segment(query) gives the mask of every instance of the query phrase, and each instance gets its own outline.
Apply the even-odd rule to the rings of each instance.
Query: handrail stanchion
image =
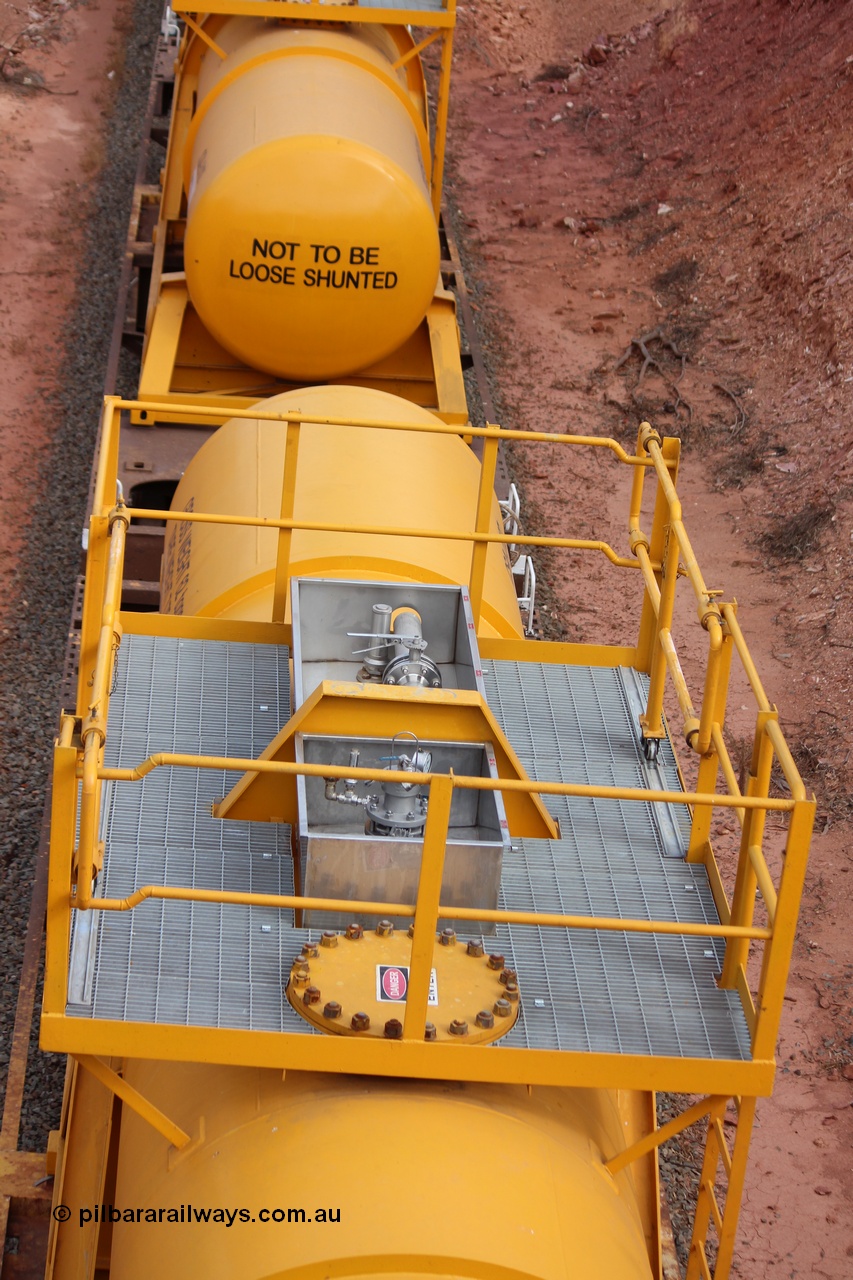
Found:
[[[487,535],[490,531],[499,441],[499,428],[493,427],[493,434],[484,438],[476,514],[474,524],[474,532]],[[481,615],[487,561],[490,543],[478,540],[473,542],[470,575],[470,601],[475,629],[479,630]]]
[[[664,635],[670,636],[674,608],[675,594],[678,576],[679,550],[678,541],[670,534],[666,550],[656,631],[652,648],[649,671],[650,681],[646,709],[641,721],[644,738],[660,738],[663,734],[663,703],[667,663]]]
[[[108,518],[110,529],[109,552],[96,658],[86,716],[82,719],[83,767],[78,854],[76,906],[85,910],[90,904],[97,846],[101,795],[100,763],[106,737],[110,682],[119,642],[118,622],[127,528],[130,522],[126,507],[121,503],[113,510]]]
[[[292,521],[294,517],[300,429],[300,422],[287,422],[285,444],[282,495],[280,516],[283,521]],[[272,622],[283,622],[286,614],[293,530],[290,526],[280,529],[275,574],[275,583],[272,614]]]
[[[757,885],[757,879],[750,852],[751,845],[761,848],[767,812],[760,808],[746,810],[742,829],[740,851],[731,908],[731,923],[749,927],[753,922]],[[766,732],[767,721],[776,719],[776,712],[759,712],[749,779],[746,794],[751,797],[768,797],[774,755],[772,744]],[[719,985],[725,988],[735,987],[738,971],[746,969],[750,942],[740,939],[729,939]]]
[[[667,533],[671,517],[667,493],[658,475],[650,537],[645,540],[639,529],[639,522],[636,530],[631,530],[631,544],[647,545],[650,561],[657,566],[655,577],[659,588],[661,581],[663,560],[666,549]],[[647,673],[651,672],[652,656],[657,639],[660,604],[647,592],[642,606],[637,645],[638,669]],[[676,477],[680,452],[680,440],[668,437],[661,443],[658,435],[648,423],[640,423],[637,447],[638,454],[645,452],[650,455],[649,445],[653,440],[661,444],[662,458],[670,466],[673,479]],[[634,495],[638,488],[635,481]]]
[[[116,396],[105,397],[101,423],[101,452],[96,478],[92,510],[84,536],[86,543],[85,593],[83,603],[77,673],[77,714],[81,717],[86,714],[89,698],[89,689],[96,661],[100,630],[100,620],[104,603],[108,566],[111,527],[109,514],[116,501],[117,491],[118,447],[121,402]]]
[[[697,738],[693,744],[694,750],[701,756],[705,756],[711,747],[718,688],[723,662],[723,630],[720,619],[717,615],[710,613],[706,616],[706,627],[709,637],[709,643],[703,696]]]
[[[435,775],[430,785],[411,951],[409,981],[403,1031],[403,1038],[407,1040],[423,1040],[427,1018],[429,991],[451,807],[453,794],[453,779],[451,775]]]
[[[753,1056],[765,1055],[771,1059],[775,1051],[808,859],[808,853],[816,809],[814,796],[809,799],[797,799],[790,819],[782,872],[779,883],[772,938],[765,944],[759,986],[758,1017],[753,1042]]]

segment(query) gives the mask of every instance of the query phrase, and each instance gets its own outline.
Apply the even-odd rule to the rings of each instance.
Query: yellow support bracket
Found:
[[[725,1103],[725,1097],[713,1095],[698,1102],[671,1120],[605,1163],[605,1168],[612,1176],[701,1119],[719,1105]]]
[[[191,1140],[190,1135],[186,1133],[132,1086],[98,1058],[92,1055],[74,1055],[77,1062],[156,1130],[173,1146],[180,1149],[187,1145]]]
[[[226,53],[210,36],[204,29],[203,26],[195,22],[186,11],[178,10],[176,15],[223,61],[226,57]]]
[[[407,64],[443,35],[441,29],[437,29],[424,39],[409,50],[392,64],[392,70],[397,71]]]
[[[365,737],[390,739],[403,730],[412,730],[420,741],[492,742],[497,770],[500,779],[529,781],[529,777],[480,693],[464,690],[427,690],[382,686],[370,687],[352,682],[323,681],[270,743],[259,760],[295,762],[295,740],[297,733],[337,737]],[[213,810],[214,817],[256,821],[296,822],[296,778],[249,771]],[[559,827],[537,794],[524,791],[503,792],[510,833],[514,836],[559,839]]]

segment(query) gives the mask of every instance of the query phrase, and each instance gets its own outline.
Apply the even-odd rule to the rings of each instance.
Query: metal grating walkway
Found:
[[[738,997],[715,986],[723,945],[709,940],[503,926],[487,943],[518,970],[523,1002],[520,1021],[502,1043],[512,1047],[749,1060],[749,1038]],[[275,909],[146,902],[131,912],[100,917],[97,939],[76,938],[81,978],[67,1011],[75,1016],[314,1034],[283,997],[280,978],[308,935]],[[505,861],[500,905],[519,909],[682,921],[718,921],[705,870],[682,860],[690,830],[687,807],[556,797],[547,800],[561,824],[561,841],[520,841]],[[257,757],[289,716],[288,652],[272,647],[128,636],[122,644],[116,690],[111,699],[107,762],[132,765],[156,750]],[[234,781],[211,771],[157,770],[141,783],[114,786],[104,833],[107,855],[100,891],[116,897],[149,882],[292,893],[289,828],[212,820],[209,804]],[[488,701],[531,776],[542,779],[678,789],[680,785],[669,743],[664,743],[656,766],[645,764],[634,727],[644,688],[634,671],[493,662],[484,671]]]
[[[508,1046],[681,1057],[749,1059],[749,1034],[737,993],[719,990],[714,979],[723,959],[723,944],[708,939],[512,927],[499,928],[500,949],[517,970],[524,999],[518,1024],[504,1041]],[[688,807],[545,796],[547,806],[561,824],[561,841],[519,841],[516,853],[504,863],[501,906],[524,910],[685,922],[719,922],[704,867],[683,862],[690,831]],[[662,743],[657,764],[649,766],[643,757],[636,726],[646,688],[644,679],[631,670],[494,662],[484,673],[488,701],[531,777],[568,782],[681,790],[670,742]]]
[[[147,901],[130,912],[98,915],[88,977],[67,1012],[83,1017],[281,1031],[301,1029],[282,994],[281,977],[308,932],[284,926],[277,909]],[[256,758],[290,714],[289,650],[275,647],[189,641],[130,635],[121,644],[115,690],[111,698],[106,763],[121,767],[133,766],[157,750]],[[139,783],[112,785],[103,837],[108,851],[98,890],[106,896],[126,896],[135,886],[153,883],[276,894],[293,892],[289,826],[213,820],[210,806],[236,779],[224,771],[157,769]]]

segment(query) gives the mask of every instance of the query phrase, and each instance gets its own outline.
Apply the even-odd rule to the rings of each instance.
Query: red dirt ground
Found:
[[[774,1099],[760,1106],[737,1251],[736,1274],[746,1279],[815,1276],[841,1280],[853,1273],[853,1073],[850,930],[842,910],[850,878],[851,766],[850,695],[853,408],[853,3],[849,0],[695,0],[666,11],[652,0],[482,0],[459,10],[450,183],[471,247],[487,346],[512,425],[615,436],[629,445],[644,415],[685,441],[681,482],[687,522],[701,562],[728,599],[735,595],[760,670],[819,805],[818,826],[779,1053],[781,1069]],[[0,82],[0,234],[3,238],[0,338],[5,376],[0,407],[2,598],[7,600],[24,521],[42,496],[26,486],[50,428],[40,412],[41,396],[55,376],[73,281],[75,232],[87,180],[98,166],[98,129],[115,65],[113,7],[33,0],[28,9],[57,22],[53,44],[27,50],[26,61],[53,91]],[[576,465],[571,475],[519,454],[513,463],[526,500],[552,528],[624,544],[623,500],[597,466]],[[613,641],[626,622],[604,603],[603,574],[577,559],[544,564],[552,633]],[[14,39],[22,23],[20,8],[1,0],[0,44]],[[638,384],[640,362],[631,341],[656,331],[646,346],[660,366]]]
[[[739,0],[698,0],[667,11],[651,3],[559,4],[554,0],[496,0],[465,5],[457,47],[451,183],[473,251],[482,307],[509,425],[614,436],[629,445],[643,416],[685,442],[680,484],[689,531],[710,584],[741,603],[740,616],[771,700],[780,703],[784,729],[819,803],[817,830],[779,1051],[781,1067],[774,1099],[760,1106],[739,1237],[736,1273],[744,1277],[849,1276],[853,1271],[853,1067],[850,929],[843,910],[851,864],[850,673],[853,410],[853,4]],[[573,465],[570,474],[537,456],[515,459],[516,476],[531,507],[556,532],[603,537],[624,548],[624,499],[600,467]],[[550,631],[575,639],[618,640],[627,619],[614,615],[602,567],[574,558],[548,564]],[[641,359],[632,341],[652,333],[645,347],[659,364],[638,384]],[[745,734],[735,696],[732,732]]]
[[[0,610],[8,601],[26,525],[38,496],[33,490],[33,479],[48,443],[50,424],[44,402],[54,388],[62,352],[63,325],[72,301],[78,264],[79,231],[85,212],[89,184],[101,164],[101,133],[120,67],[121,16],[127,5],[93,4],[73,9],[67,0],[33,0],[24,7],[0,0],[0,245],[0,346],[4,380],[0,397],[0,513]]]

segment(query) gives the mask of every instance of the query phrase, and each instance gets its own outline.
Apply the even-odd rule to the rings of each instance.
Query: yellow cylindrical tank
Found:
[[[171,1063],[128,1063],[125,1079],[184,1128],[193,1140],[184,1152],[169,1151],[168,1142],[126,1108],[123,1112],[115,1205],[130,1208],[135,1220],[114,1224],[110,1280],[137,1280],[202,1275],[208,1280],[382,1276],[386,1280],[411,1276],[502,1280],[651,1280],[651,1268],[630,1170],[611,1178],[603,1167],[605,1156],[626,1141],[617,1095],[590,1091],[364,1078],[266,1070]],[[211,1221],[200,1226],[197,1214],[208,1212]]]
[[[438,282],[440,251],[429,191],[430,152],[422,101],[405,68],[395,68],[401,37],[375,25],[334,29],[285,26],[256,18],[234,18],[217,31],[216,42],[226,57],[208,49],[201,62],[196,106],[183,159],[188,199],[184,266],[191,300],[209,331],[226,348],[252,366],[295,381],[320,381],[360,370],[398,349],[421,322]]]
[[[306,424],[300,427],[295,518],[321,523],[456,531],[472,529],[478,499],[479,463],[460,437],[401,430]],[[162,582],[163,612],[270,621],[279,541],[277,531],[196,523],[167,526]],[[230,515],[279,517],[284,474],[285,423],[233,418],[215,433],[195,456],[176,490],[172,509]],[[433,539],[330,532],[296,531],[292,536],[290,576],[433,583],[468,583],[471,564],[471,543]],[[427,410],[386,393],[370,389],[335,386],[286,393],[264,402],[264,411],[300,411],[320,417],[436,425],[437,419]],[[483,633],[517,637],[522,629],[505,546],[493,545],[489,551],[483,597]],[[497,500],[493,502],[492,527],[497,534],[504,530]]]

